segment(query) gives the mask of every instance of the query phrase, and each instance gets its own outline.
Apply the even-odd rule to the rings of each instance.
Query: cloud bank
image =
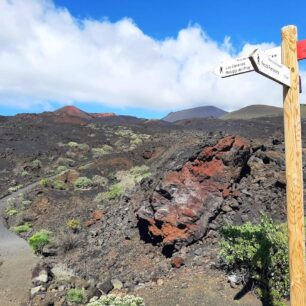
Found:
[[[273,47],[273,43],[265,43],[256,46],[247,44],[239,51],[235,53],[229,38],[225,37],[224,42],[220,44],[211,38],[197,25],[189,26],[179,31],[176,37],[172,37],[162,40],[157,40],[143,33],[131,19],[125,19],[112,23],[106,20],[76,19],[65,9],[57,7],[50,0],[0,0],[0,76],[0,104],[29,109],[35,105],[42,105],[46,109],[51,108],[54,101],[64,104],[78,102],[93,102],[112,107],[131,107],[164,110],[172,110],[203,105],[213,105],[229,110],[252,104],[268,104],[281,106],[282,96],[281,86],[254,73],[250,73],[234,78],[220,79],[213,74],[214,67],[221,62],[252,51],[257,47],[265,49]],[[302,71],[303,79],[306,80],[306,73]]]

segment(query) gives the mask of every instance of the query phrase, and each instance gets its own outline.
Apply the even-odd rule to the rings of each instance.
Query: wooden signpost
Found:
[[[299,98],[300,84],[299,77],[298,60],[306,59],[306,40],[297,42],[297,28],[294,26],[286,26],[281,30],[282,38],[282,43],[281,50],[282,56],[281,64],[271,57],[266,53],[256,49],[249,57],[252,68],[247,71],[247,68],[242,73],[254,70],[259,73],[283,85],[283,95],[285,142],[286,176],[287,205],[289,246],[290,293],[291,306],[306,306],[306,283],[305,250],[304,215],[303,196],[302,148],[301,137],[301,124]],[[231,71],[228,64],[223,64],[217,67],[216,73],[222,77],[237,75],[240,71]],[[246,60],[236,59],[237,63],[244,62],[245,67],[249,67]],[[226,68],[221,74],[220,67]]]
[[[219,65],[215,70],[215,74],[223,78],[231,76],[249,72],[254,71],[254,68],[250,60],[249,56],[243,56],[245,57],[240,57],[226,62]],[[265,54],[275,61],[281,63],[281,47],[277,47],[265,51]]]

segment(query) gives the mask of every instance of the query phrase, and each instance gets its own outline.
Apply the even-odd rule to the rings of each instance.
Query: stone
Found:
[[[120,280],[116,278],[117,279],[112,279],[111,282],[113,286],[113,289],[117,289],[119,290],[123,288],[123,284]]]
[[[184,266],[184,262],[183,258],[179,257],[175,257],[171,259],[171,266],[175,268],[180,268],[183,264]]]
[[[250,142],[243,138],[236,136],[229,136],[220,139],[215,146],[206,146],[194,159],[187,162],[178,170],[166,172],[148,200],[141,207],[136,213],[140,221],[138,224],[141,228],[141,232],[147,231],[147,237],[153,237],[161,241],[164,246],[173,246],[178,249],[202,238],[208,230],[211,221],[220,213],[223,202],[233,196],[237,197],[241,194],[232,189],[233,183],[239,180],[244,166],[246,166],[249,157],[251,153],[250,148]],[[227,213],[233,210],[227,203],[222,209]]]
[[[92,219],[96,220],[94,221],[98,221],[102,220],[103,216],[104,218],[105,213],[101,210],[97,210],[93,211],[91,215]]]
[[[43,286],[41,285],[39,286],[38,286],[31,288],[30,292],[31,296],[32,297],[33,297],[41,291],[42,291]]]
[[[46,257],[52,256],[56,256],[57,254],[57,247],[53,245],[47,245],[43,247],[42,251],[42,255]]]
[[[160,286],[161,286],[165,283],[164,282],[162,279],[158,279],[157,281],[157,285]]]
[[[37,264],[32,271],[32,283],[37,286],[40,285],[46,284],[49,280],[49,275],[51,279],[50,271],[50,267],[43,263],[39,263],[41,264]]]
[[[106,281],[97,283],[96,287],[104,294],[108,294],[114,287],[111,281],[111,279],[107,279]]]

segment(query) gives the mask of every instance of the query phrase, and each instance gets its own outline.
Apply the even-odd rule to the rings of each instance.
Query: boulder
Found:
[[[244,176],[248,174],[247,162],[250,155],[250,144],[248,140],[237,136],[229,136],[221,139],[213,146],[206,146],[193,160],[186,163],[178,170],[166,172],[150,197],[141,207],[137,213],[139,220],[140,232],[145,234],[146,239],[155,242],[160,242],[170,250],[169,246],[173,246],[177,249],[184,245],[189,244],[203,237],[207,231],[210,220],[215,218],[222,211],[231,211],[231,207],[227,205],[223,207],[224,199],[233,196],[237,196],[237,192],[233,187],[233,182],[238,181]]]

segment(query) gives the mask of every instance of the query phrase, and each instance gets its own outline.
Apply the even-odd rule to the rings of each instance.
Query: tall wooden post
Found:
[[[282,64],[286,65],[291,71],[291,89],[284,85],[284,118],[285,140],[286,171],[287,193],[287,209],[288,221],[289,243],[290,290],[290,298],[292,306],[306,306],[306,283],[305,260],[305,244],[304,221],[303,192],[302,154],[301,137],[301,130],[299,96],[299,76],[297,56],[297,28],[294,26],[287,26],[282,29]]]

